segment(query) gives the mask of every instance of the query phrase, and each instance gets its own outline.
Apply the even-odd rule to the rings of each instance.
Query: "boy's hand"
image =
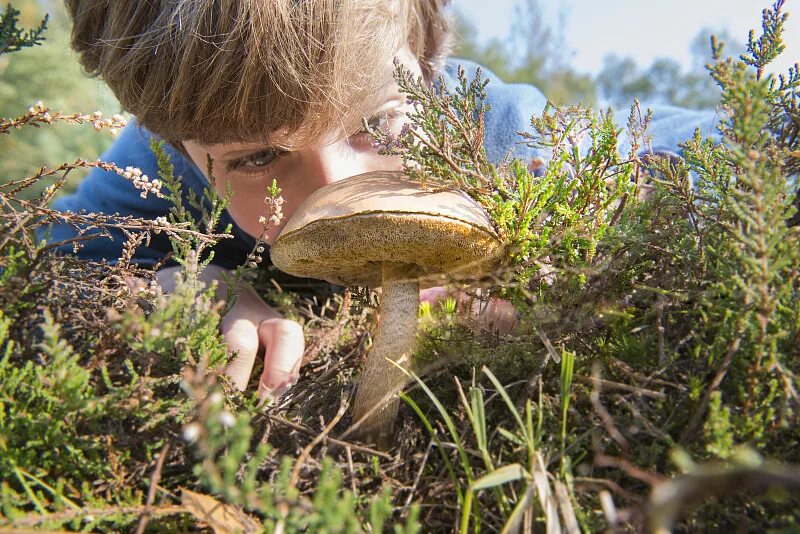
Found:
[[[264,353],[264,369],[259,381],[258,392],[260,399],[276,395],[284,391],[298,380],[300,366],[304,349],[304,340],[302,328],[298,323],[283,318],[279,313],[264,302],[249,285],[242,285],[235,305],[223,319],[220,327],[230,355],[235,355],[224,372],[239,390],[246,390],[257,356]],[[218,282],[217,299],[223,299],[228,289],[221,274],[228,271],[214,265],[208,265],[198,278],[205,283]],[[157,278],[163,290],[168,292],[174,289],[174,274],[182,267],[168,267],[158,271]]]
[[[246,389],[257,357],[263,347],[264,361],[264,369],[259,380],[258,393],[261,399],[282,393],[299,380],[299,370],[304,350],[304,340],[302,328],[298,323],[284,318],[276,311],[270,307],[249,286],[242,290],[235,305],[222,320],[221,331],[228,347],[229,354],[236,354],[225,372],[240,391]]]
[[[455,294],[457,310],[462,311],[468,310],[472,317],[491,331],[502,335],[510,333],[517,321],[516,313],[512,304],[506,300],[493,298],[487,302],[479,300],[463,292],[459,291]],[[443,287],[433,287],[420,292],[420,301],[433,304],[449,296],[454,296]]]

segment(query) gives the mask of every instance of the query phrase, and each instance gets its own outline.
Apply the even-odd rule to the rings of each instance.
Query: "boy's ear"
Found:
[[[415,32],[412,28],[409,37],[409,47],[418,58],[424,79],[430,83],[435,79],[454,49],[455,40],[450,19],[444,11],[451,0],[413,0],[418,26]],[[417,39],[422,42],[415,42],[415,35]]]
[[[430,57],[420,61],[424,77],[430,84],[438,75],[438,74],[444,66],[447,59],[452,53],[454,49],[455,38],[452,32],[450,30],[442,36],[440,41],[436,44],[436,52]]]

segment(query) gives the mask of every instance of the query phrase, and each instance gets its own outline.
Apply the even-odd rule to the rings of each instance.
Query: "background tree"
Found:
[[[505,81],[511,83],[529,83],[541,89],[548,98],[559,104],[582,102],[588,105],[596,101],[595,83],[590,75],[578,73],[569,67],[568,62],[570,53],[563,36],[558,29],[548,24],[541,0],[522,0],[515,8],[515,16],[507,38],[493,39],[483,45],[476,40],[477,28],[455,9],[457,42],[455,55],[473,60],[487,67]],[[561,19],[566,15],[562,12]]]
[[[533,84],[542,90],[546,96],[558,104],[609,104],[619,108],[627,108],[635,98],[647,104],[669,104],[693,109],[712,108],[719,102],[720,91],[705,67],[711,58],[710,38],[713,33],[726,43],[728,53],[735,58],[745,51],[745,45],[725,31],[717,31],[707,28],[700,31],[690,45],[692,64],[686,69],[673,58],[657,58],[647,68],[641,68],[632,57],[612,54],[605,58],[603,68],[596,76],[577,72],[568,65],[571,53],[559,28],[565,27],[566,11],[559,13],[559,23],[554,26],[549,24],[541,0],[521,0],[515,8],[515,17],[506,37],[492,39],[483,44],[477,40],[477,27],[456,9],[454,10],[457,40],[456,55],[483,64],[505,81]]]
[[[69,45],[69,22],[61,2],[22,0],[15,2],[14,7],[20,11],[19,26],[26,28],[37,28],[47,12],[50,16],[44,42],[39,46],[25,48],[15,53],[0,56],[0,117],[14,117],[23,113],[38,99],[55,111],[90,113],[100,108],[107,116],[120,111],[120,106],[109,89],[100,81],[87,78],[83,73]],[[69,126],[56,125],[46,128],[31,128],[0,137],[0,183],[30,175],[42,165],[74,160],[79,157],[90,160],[97,157],[113,140],[109,136],[98,135],[88,128],[66,130]],[[77,171],[71,175],[66,191],[74,188],[84,174]],[[25,192],[29,196],[37,194],[46,183]]]
[[[669,104],[688,108],[699,109],[714,107],[720,100],[720,90],[705,68],[710,59],[710,39],[712,34],[716,34],[720,40],[725,42],[729,54],[735,57],[741,54],[745,49],[744,44],[732,37],[725,31],[714,31],[708,27],[699,32],[690,45],[692,56],[692,65],[688,70],[684,70],[678,61],[670,58],[657,58],[646,69],[641,69],[631,57],[622,57],[612,54],[605,58],[603,68],[597,77],[597,87],[602,100],[616,107],[623,107],[628,105],[636,98],[645,103]]]

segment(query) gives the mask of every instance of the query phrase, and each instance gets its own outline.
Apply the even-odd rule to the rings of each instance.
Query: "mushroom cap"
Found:
[[[418,182],[411,181],[401,172],[378,171],[350,177],[319,189],[306,199],[288,221],[270,249],[271,259],[276,267],[295,276],[322,279],[335,284],[350,286],[380,286],[383,262],[391,262],[408,265],[409,278],[423,279],[444,274],[466,277],[483,274],[496,265],[503,247],[486,212],[462,191],[451,189],[426,192]]]

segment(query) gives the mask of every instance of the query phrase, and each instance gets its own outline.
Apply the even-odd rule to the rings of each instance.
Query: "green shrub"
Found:
[[[482,144],[483,81],[460,74],[457,87],[434,93],[398,68],[400,88],[419,105],[400,137],[374,132],[385,151],[403,155],[408,174],[433,187],[459,186],[485,207],[508,246],[505,261],[493,277],[464,289],[510,299],[520,319],[515,332],[503,337],[476,330],[450,300],[420,310],[425,332],[419,360],[439,365],[405,391],[396,446],[390,455],[347,440],[348,403],[375,318],[369,293],[348,291],[324,301],[304,299],[274,287],[253,256],[233,277],[250,281],[306,327],[309,361],[300,383],[270,406],[259,406],[254,395],[233,391],[222,373],[227,351],[217,329],[236,292],[221,304],[196,275],[213,258],[207,251],[230,230],[218,225],[229,199],[212,192],[188,200],[202,215],[195,221],[183,207],[181,185],[161,145],[155,143],[163,195],[175,205],[166,221],[54,213],[46,207],[73,168],[107,165],[83,160],[0,185],[0,495],[0,526],[125,531],[146,527],[169,531],[202,527],[293,532],[484,531],[561,525],[566,530],[669,528],[678,520],[685,529],[797,527],[800,316],[796,177],[799,165],[798,69],[779,79],[764,75],[764,66],[781,50],[782,1],[765,11],[762,37],[751,36],[747,55],[725,60],[717,44],[711,73],[723,92],[720,142],[696,137],[683,143],[683,162],[637,157],[646,144],[649,114],[632,105],[627,127],[634,146],[620,155],[613,112],[548,106],[522,140],[554,154],[540,177],[519,161],[489,164]],[[33,237],[37,226],[63,220],[90,230],[122,228],[128,240],[122,260],[112,265],[57,255]],[[155,274],[128,261],[138,245],[162,230],[171,237],[174,257],[184,268],[167,296],[151,283]],[[55,113],[43,104],[0,124],[0,134],[33,124],[49,129]],[[100,117],[59,115],[57,120],[92,123]],[[274,182],[267,195],[274,200],[281,194]]]

